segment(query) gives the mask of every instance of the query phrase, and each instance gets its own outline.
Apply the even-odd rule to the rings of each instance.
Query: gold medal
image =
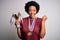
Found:
[[[28,36],[32,36],[33,33],[32,32],[28,32],[27,36],[28,34]]]

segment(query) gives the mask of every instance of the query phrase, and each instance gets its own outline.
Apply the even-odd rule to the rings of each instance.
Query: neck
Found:
[[[32,19],[36,18],[36,16],[32,17],[30,15],[30,20],[34,20]]]
[[[33,20],[35,18],[30,18],[30,20]]]

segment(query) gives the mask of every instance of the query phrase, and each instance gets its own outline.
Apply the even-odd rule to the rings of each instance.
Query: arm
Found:
[[[41,39],[42,37],[43,39],[46,33],[45,24],[46,23],[42,21],[42,26],[40,34]]]
[[[21,37],[21,33],[20,26],[20,21],[16,20],[15,24],[16,23],[17,30],[17,34],[19,38]]]
[[[17,30],[17,34],[20,39],[21,37],[21,32],[20,28],[21,28],[20,24],[21,22],[20,21],[22,20],[19,20],[19,16],[21,16],[21,14],[19,12],[17,16],[15,13],[15,23]]]
[[[19,20],[16,20],[17,32],[18,37],[21,38],[21,32],[20,27],[21,29],[20,22]]]
[[[21,37],[21,33],[20,28],[17,28],[17,34],[19,38]]]
[[[40,35],[41,38],[45,38],[44,37],[46,33],[45,24],[46,19],[47,21],[47,16],[45,14],[42,18],[42,25]]]

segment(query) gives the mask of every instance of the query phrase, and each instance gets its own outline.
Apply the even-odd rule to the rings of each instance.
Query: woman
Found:
[[[45,15],[41,18],[36,17],[37,12],[38,13],[40,6],[39,8],[39,4],[34,1],[31,1],[25,4],[25,10],[29,15],[29,17],[24,18],[21,20],[16,19],[16,22],[15,23],[17,27],[17,33],[20,39],[21,38],[23,40],[40,40],[41,37],[42,39],[45,35],[46,34],[45,23],[46,19],[47,21],[47,16]]]

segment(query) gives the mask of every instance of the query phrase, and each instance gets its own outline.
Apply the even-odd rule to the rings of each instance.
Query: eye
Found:
[[[32,10],[35,11],[37,10]]]

